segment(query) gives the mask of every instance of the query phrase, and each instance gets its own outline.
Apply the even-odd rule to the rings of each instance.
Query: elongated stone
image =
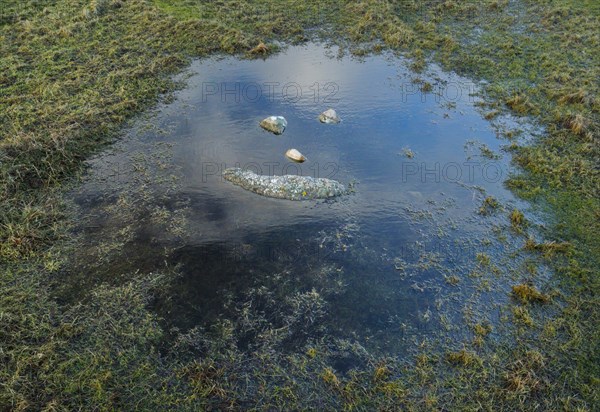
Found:
[[[282,199],[293,200],[304,200],[325,199],[343,195],[348,193],[348,188],[340,182],[331,179],[292,175],[274,176],[259,175],[251,171],[238,168],[225,169],[223,173],[224,178],[232,183],[245,189],[263,196]]]

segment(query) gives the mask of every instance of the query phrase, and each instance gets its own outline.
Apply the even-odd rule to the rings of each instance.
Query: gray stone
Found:
[[[264,129],[273,133],[279,135],[283,133],[287,127],[287,122],[285,118],[281,116],[269,116],[260,122],[260,126]]]
[[[319,115],[319,118],[320,122],[330,124],[335,124],[341,122],[341,120],[337,114],[334,109],[329,109]]]
[[[293,200],[302,200],[325,199],[343,195],[348,193],[348,188],[340,182],[329,179],[290,175],[278,176],[273,176],[259,175],[251,171],[238,168],[225,169],[223,173],[224,178],[232,183],[252,192],[265,196],[275,198]]]

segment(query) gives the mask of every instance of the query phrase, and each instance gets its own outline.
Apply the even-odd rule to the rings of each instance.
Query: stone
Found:
[[[340,182],[331,179],[292,175],[274,176],[259,175],[249,170],[245,170],[238,168],[228,168],[223,173],[223,177],[228,181],[247,190],[263,196],[281,199],[294,200],[304,200],[325,199],[340,196],[348,193],[348,188]]]
[[[303,163],[301,162],[307,161],[306,160],[305,156],[300,153],[297,149],[291,149],[288,150],[285,154],[286,157],[291,160],[298,163]]]
[[[283,133],[287,127],[287,122],[285,118],[281,116],[269,116],[260,122],[260,126],[264,129],[273,133],[279,135]]]
[[[341,120],[337,114],[335,110],[330,108],[324,112],[319,115],[319,118],[320,122],[330,124],[335,124],[341,122]]]

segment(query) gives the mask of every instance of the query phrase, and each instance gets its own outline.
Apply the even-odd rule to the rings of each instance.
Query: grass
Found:
[[[600,373],[597,299],[600,246],[599,98],[599,9],[596,1],[528,0],[339,2],[335,1],[208,1],[78,0],[28,1],[4,0],[0,6],[0,315],[4,323],[0,335],[0,408],[9,410],[138,409],[307,409],[457,409],[552,410],[596,410],[600,404],[597,389]],[[423,347],[414,364],[376,358],[350,342],[315,340],[299,353],[289,355],[272,351],[281,320],[255,316],[265,342],[250,354],[234,349],[247,324],[222,322],[213,330],[181,335],[172,351],[160,350],[164,336],[157,315],[148,309],[153,296],[160,293],[163,278],[156,274],[116,285],[99,285],[88,300],[70,306],[55,300],[53,283],[71,250],[69,210],[62,198],[66,185],[82,171],[83,161],[113,140],[125,122],[179,86],[169,77],[186,66],[190,58],[219,53],[263,56],[277,50],[276,41],[301,42],[311,37],[331,39],[365,53],[386,48],[406,53],[415,71],[425,70],[429,58],[458,73],[488,80],[485,90],[490,119],[505,111],[534,117],[545,129],[544,135],[529,145],[512,147],[513,159],[523,170],[506,184],[545,214],[550,224],[542,233],[549,241],[526,240],[525,252],[541,254],[554,269],[562,294],[561,304],[551,317],[544,309],[552,304],[509,306],[516,323],[514,346],[479,344],[441,357]],[[286,321],[302,330],[312,310],[321,310],[318,298],[309,292],[290,301]],[[362,360],[364,369],[344,376],[331,368],[330,359],[336,352]],[[542,293],[524,283],[512,292],[522,302],[542,300]],[[510,214],[511,226],[524,233],[532,228],[517,209]],[[476,258],[483,267],[491,264],[488,256],[480,253]],[[487,214],[498,207],[486,199],[482,206]]]
[[[531,302],[538,302],[545,303],[551,300],[549,296],[540,292],[532,286],[527,284],[520,284],[512,287],[512,293],[521,303],[525,304]]]
[[[461,351],[454,352],[450,352],[446,354],[446,360],[450,363],[454,365],[458,365],[467,367],[474,365],[480,365],[481,363],[480,359],[474,354],[469,352],[464,349],[459,350]]]
[[[496,210],[500,208],[500,204],[499,204],[498,200],[491,196],[487,196],[483,201],[482,204],[479,209],[479,214],[486,216],[491,214]]]
[[[525,226],[527,222],[523,213],[517,209],[513,209],[509,217],[511,224],[512,228],[517,231],[520,232],[523,230],[523,226]]]
[[[573,251],[570,243],[566,242],[562,242],[550,241],[541,243],[537,243],[534,239],[528,238],[525,243],[524,248],[525,250],[541,252],[545,257],[550,258],[554,256],[558,253],[563,254],[567,254]]]

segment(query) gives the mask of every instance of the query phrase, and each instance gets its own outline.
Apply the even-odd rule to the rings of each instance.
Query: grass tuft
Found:
[[[330,368],[326,368],[321,375],[322,380],[328,385],[334,388],[339,388],[340,386],[340,382],[334,371]]]
[[[533,302],[547,303],[551,298],[547,295],[542,293],[532,286],[527,284],[520,284],[518,285],[512,286],[512,293],[514,297],[522,303],[525,304]]]
[[[587,134],[589,121],[585,117],[580,114],[571,114],[566,117],[563,123],[565,127],[572,131],[575,135],[584,136]]]
[[[487,196],[483,201],[481,206],[479,208],[479,214],[486,216],[491,214],[499,208],[500,206],[499,202],[493,197],[491,196]]]
[[[536,351],[527,351],[521,358],[516,360],[510,365],[509,370],[504,376],[506,383],[507,390],[516,396],[522,396],[529,395],[533,392],[540,390],[542,388],[543,382],[540,375],[545,365],[543,355]]]
[[[510,109],[519,114],[526,114],[530,112],[532,108],[532,106],[527,97],[518,94],[506,100],[506,104]]]
[[[458,366],[462,366],[466,367],[476,365],[481,365],[481,359],[474,353],[470,352],[463,348],[459,351],[454,352],[450,352],[446,354],[446,359],[450,364]]]
[[[509,217],[511,224],[512,228],[520,232],[521,231],[522,231],[527,222],[523,213],[517,209],[513,209]]]
[[[545,257],[550,258],[554,257],[557,254],[570,254],[573,249],[571,243],[567,242],[559,242],[551,241],[540,243],[536,242],[533,238],[528,238],[525,243],[524,248],[525,250],[541,252]]]
[[[259,44],[252,48],[249,52],[250,55],[267,55],[269,52],[269,48],[262,42],[259,43]]]

